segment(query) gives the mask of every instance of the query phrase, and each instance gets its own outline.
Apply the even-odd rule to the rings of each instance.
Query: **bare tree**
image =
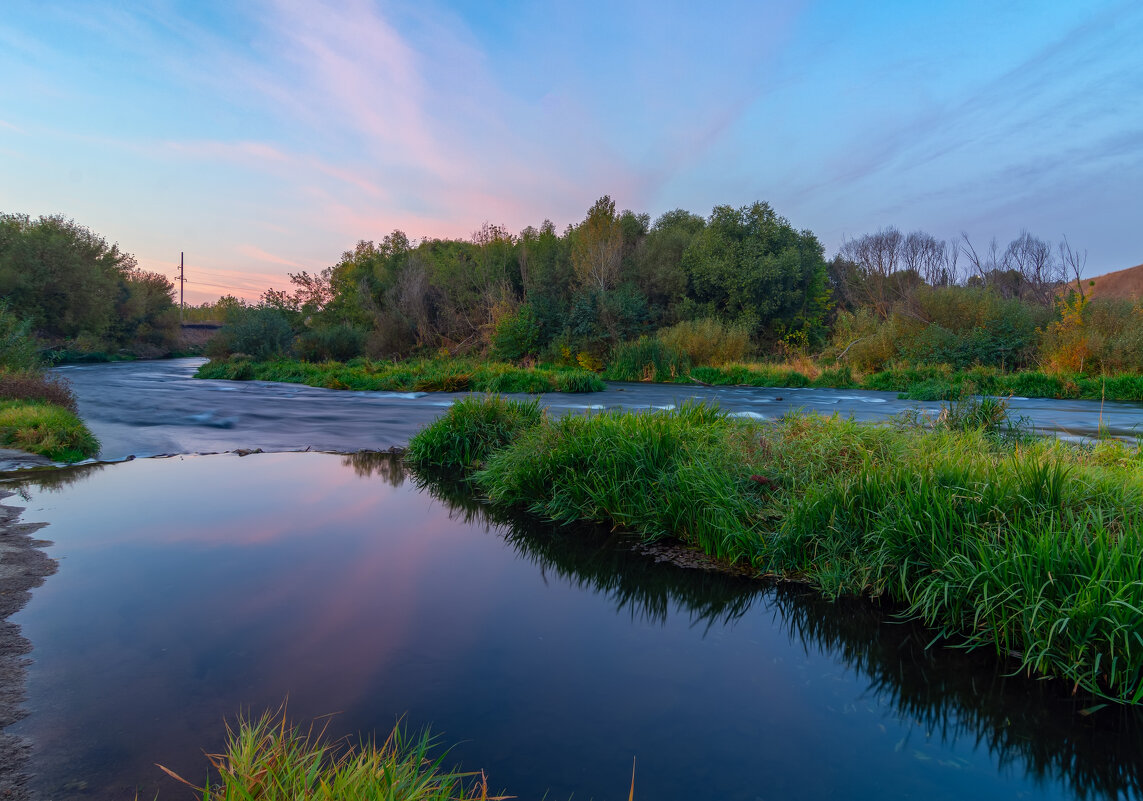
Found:
[[[1018,272],[1026,286],[1026,290],[1023,294],[1042,304],[1050,304],[1055,296],[1056,289],[1066,278],[1067,273],[1062,258],[1057,260],[1050,245],[1023,230],[1018,238],[1009,243],[1002,260],[1002,268]]]
[[[1082,300],[1087,298],[1083,286],[1082,275],[1086,267],[1087,257],[1087,251],[1077,251],[1073,250],[1065,234],[1058,245],[1059,259],[1063,271],[1069,282],[1074,278],[1077,290]]]
[[[871,234],[843,242],[839,254],[845,260],[855,265],[856,273],[853,277],[855,283],[851,288],[852,295],[864,305],[870,306],[879,317],[887,318],[893,305],[900,298],[893,279],[900,267],[904,238],[896,227],[888,227]]]
[[[913,272],[931,286],[943,285],[948,278],[945,271],[947,243],[919,230],[911,233],[904,239],[901,250],[901,260],[902,268]]]

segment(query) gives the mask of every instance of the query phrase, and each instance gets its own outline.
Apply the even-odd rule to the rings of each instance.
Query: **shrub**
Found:
[[[40,366],[37,343],[30,333],[30,321],[22,320],[7,309],[6,305],[0,302],[0,369],[6,369],[17,371],[31,371]]]
[[[75,412],[77,408],[76,398],[66,379],[32,370],[0,371],[0,400],[40,400]]]
[[[689,358],[683,353],[657,339],[648,338],[644,336],[635,341],[622,344],[616,347],[612,354],[605,376],[608,380],[625,381],[644,381],[667,382],[687,377],[691,366]]]
[[[492,352],[498,358],[510,361],[518,361],[527,357],[536,355],[540,336],[540,327],[533,308],[530,304],[523,304],[515,311],[504,314],[496,322],[491,336]]]
[[[245,354],[258,361],[263,361],[289,352],[293,339],[293,332],[285,315],[279,310],[268,307],[236,307],[229,312],[227,322],[207,347],[207,355],[213,359],[236,354]]]
[[[362,355],[365,347],[365,333],[346,324],[308,331],[299,336],[293,346],[299,358],[311,362],[334,361],[345,362]]]
[[[686,355],[693,366],[720,366],[728,363],[742,361],[750,350],[749,330],[744,326],[728,324],[712,318],[703,318],[697,320],[685,321],[659,331],[657,338],[674,351]]]

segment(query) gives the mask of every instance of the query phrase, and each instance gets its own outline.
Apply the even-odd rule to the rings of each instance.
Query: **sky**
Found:
[[[64,214],[137,256],[141,267],[173,276],[185,251],[188,304],[232,294],[254,300],[268,287],[289,288],[288,273],[330,267],[359,240],[378,240],[397,228],[412,237],[468,237],[486,221],[516,232],[550,218],[560,230],[583,219],[594,200],[608,193],[619,207],[657,216],[680,207],[707,217],[714,206],[768,202],[797,228],[813,230],[832,257],[844,240],[888,226],[1005,244],[1025,230],[1054,243],[1063,236],[1088,255],[1087,276],[1143,263],[1143,3],[1077,0],[921,2],[552,2],[247,0],[231,1],[0,0],[0,213]]]

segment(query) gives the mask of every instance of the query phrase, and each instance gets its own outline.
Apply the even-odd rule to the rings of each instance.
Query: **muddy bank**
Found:
[[[30,590],[42,584],[45,578],[56,571],[58,564],[40,549],[46,542],[34,539],[32,535],[45,524],[21,524],[18,519],[22,508],[0,504],[0,731],[26,716],[22,706],[25,699],[25,670],[32,645],[21,635],[20,627],[7,619],[25,606],[30,597]],[[0,735],[0,799],[28,799],[26,769],[29,747],[25,741],[4,731]],[[0,489],[0,503],[15,493]]]

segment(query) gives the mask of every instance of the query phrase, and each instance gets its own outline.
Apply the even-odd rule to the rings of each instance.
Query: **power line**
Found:
[[[180,252],[179,278],[180,288],[180,326],[183,322],[183,318],[185,306],[184,296],[185,276],[184,253]]]

